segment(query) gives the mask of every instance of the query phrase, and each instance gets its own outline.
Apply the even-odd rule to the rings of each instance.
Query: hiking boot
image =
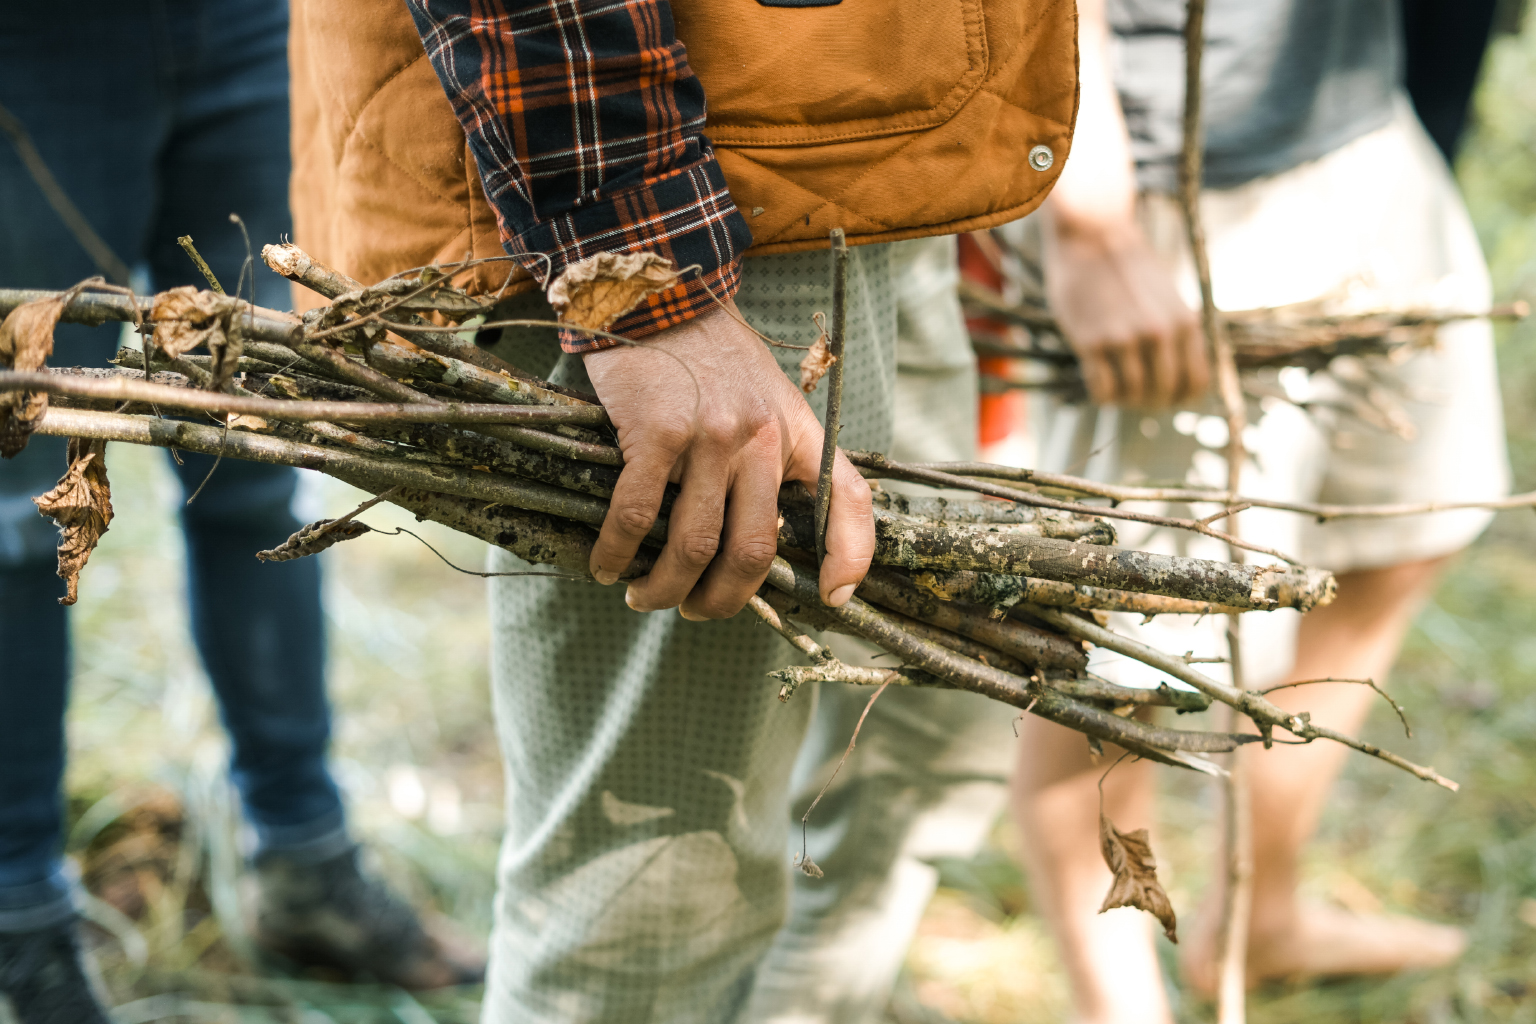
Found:
[[[310,864],[275,853],[257,858],[256,945],[299,966],[329,969],[355,981],[371,980],[416,990],[482,982],[485,960],[441,928],[427,929],[414,910],[378,879],[364,874],[358,862],[359,850],[356,846],[340,855]]]
[[[96,997],[83,966],[75,919],[45,928],[21,933],[0,933],[0,994],[9,997],[19,1024],[110,1024],[109,1018]]]

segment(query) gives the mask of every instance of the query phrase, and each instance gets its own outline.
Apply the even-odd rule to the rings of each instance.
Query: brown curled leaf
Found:
[[[1116,908],[1127,906],[1143,910],[1154,915],[1162,925],[1169,940],[1177,944],[1176,917],[1171,902],[1157,877],[1155,859],[1150,847],[1148,829],[1139,829],[1129,833],[1121,833],[1101,812],[1100,817],[1100,836],[1102,855],[1115,877],[1100,909],[1100,913]]]
[[[181,286],[156,295],[150,318],[155,322],[153,343],[172,358],[177,358],[204,344],[215,354],[215,363],[219,358],[218,347],[225,345],[231,319],[238,308],[238,301],[231,297],[189,286]]]
[[[0,366],[20,371],[35,371],[43,368],[53,348],[55,328],[69,299],[67,295],[21,304],[0,323]],[[11,459],[22,450],[48,408],[48,394],[16,391],[0,395],[0,456]]]
[[[214,337],[210,337],[207,343],[211,356],[209,391],[223,392],[228,389],[238,368],[240,358],[243,353],[244,339],[243,323],[238,315],[231,315],[223,332]]]
[[[356,538],[372,531],[369,526],[356,520],[348,520],[339,524],[329,518],[305,525],[275,548],[257,552],[256,558],[269,562],[281,562],[315,554],[339,542]]]
[[[79,576],[100,538],[107,530],[113,515],[109,482],[104,460],[106,440],[70,438],[68,444],[69,466],[54,488],[33,500],[43,514],[53,519],[60,529],[57,575],[67,581],[67,594],[59,602],[71,606],[77,601]]]
[[[800,363],[800,386],[803,392],[808,394],[816,390],[818,383],[836,361],[830,352],[828,335],[823,329]]]
[[[548,287],[547,296],[560,321],[591,329],[604,330],[622,316],[633,310],[648,296],[664,291],[678,283],[679,276],[671,261],[653,253],[642,252],[629,254],[602,253],[568,266]]]

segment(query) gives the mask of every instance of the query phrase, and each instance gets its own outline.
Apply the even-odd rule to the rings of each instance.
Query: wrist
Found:
[[[1144,235],[1134,216],[1134,209],[1076,209],[1048,203],[1044,227],[1046,242],[1106,253],[1119,252],[1145,245]]]

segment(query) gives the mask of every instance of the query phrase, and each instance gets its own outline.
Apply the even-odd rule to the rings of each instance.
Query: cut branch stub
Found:
[[[41,369],[52,351],[54,330],[71,293],[26,303],[17,307],[0,324],[0,364],[7,368],[28,371]],[[0,395],[0,455],[11,459],[23,449],[48,408],[48,395],[41,393],[19,391]]]
[[[60,529],[57,574],[67,582],[67,595],[59,600],[61,604],[72,605],[77,601],[79,576],[100,538],[107,530],[113,515],[108,477],[104,461],[105,440],[70,437],[68,445],[68,468],[55,487],[43,495],[33,499],[41,513],[53,519]]]
[[[630,254],[602,253],[568,266],[549,286],[546,297],[562,322],[595,330],[605,330],[621,317],[637,307],[649,296],[666,290],[678,283],[679,275],[671,261],[653,253],[642,252]]]
[[[1100,913],[1119,907],[1132,907],[1149,912],[1158,919],[1170,941],[1177,943],[1176,918],[1171,902],[1156,876],[1156,863],[1150,847],[1148,829],[1139,829],[1129,833],[1121,833],[1101,812],[1100,817],[1101,850],[1105,861],[1113,874],[1113,881],[1100,909]]]

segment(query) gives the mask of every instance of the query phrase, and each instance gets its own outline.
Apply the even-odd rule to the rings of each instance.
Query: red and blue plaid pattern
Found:
[[[712,307],[711,291],[722,298],[736,291],[741,255],[751,243],[750,231],[734,204],[704,131],[706,97],[675,34],[668,0],[409,0],[410,9],[430,60],[466,133],[506,247],[545,283],[570,264],[602,252],[655,252],[682,268],[697,265],[702,269],[613,324],[612,332],[637,338],[673,326]],[[562,340],[567,351],[582,352],[607,347],[612,342],[566,333]]]

